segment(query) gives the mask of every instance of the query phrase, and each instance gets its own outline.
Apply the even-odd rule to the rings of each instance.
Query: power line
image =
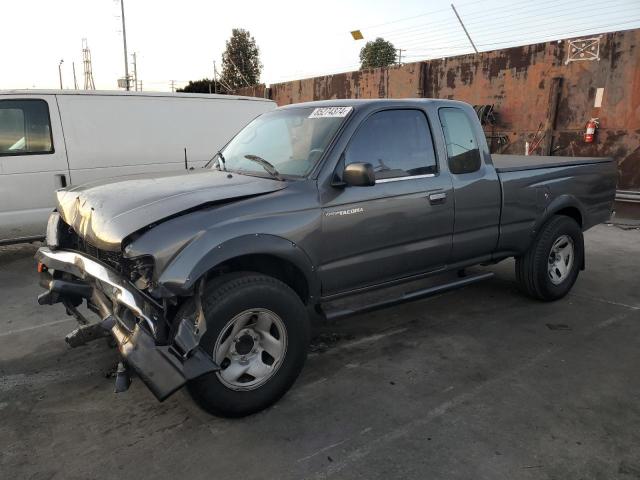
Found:
[[[388,38],[396,43],[401,43],[404,45],[408,45],[415,42],[416,39],[426,38],[435,39],[443,39],[449,37],[451,33],[445,33],[441,35],[432,36],[433,33],[440,30],[430,30],[432,31],[422,33],[418,32],[410,34],[413,37],[400,41],[394,40],[395,36],[390,37]],[[513,17],[509,22],[493,22],[485,28],[477,29],[470,28],[468,22],[464,22],[469,28],[470,32],[476,35],[487,31],[495,32],[497,27],[503,25],[514,25]],[[564,15],[554,15],[554,19],[558,19],[564,21],[563,18],[581,19],[583,18],[572,14],[566,14]],[[593,17],[594,13],[599,13],[592,10],[583,13],[588,16],[583,19],[587,20]],[[514,28],[520,29],[527,28],[533,28],[533,22],[528,26],[518,25]],[[546,21],[545,17],[538,17],[533,19],[526,19],[531,22],[537,20]],[[451,26],[446,29],[451,31]],[[609,3],[607,7],[612,6]],[[618,14],[618,12],[609,12]],[[549,25],[548,21],[545,25]],[[615,0],[613,3],[615,6]],[[606,15],[608,13],[602,13]]]
[[[425,27],[432,26],[432,23],[423,23],[403,28],[379,33],[376,35],[388,35],[397,32],[405,32],[417,29],[419,30]],[[465,12],[460,9],[465,15],[465,19],[469,18],[471,20],[491,16],[491,22],[493,23],[496,18],[494,12],[487,13],[484,9],[480,15],[474,15],[473,13]],[[548,0],[535,3],[536,11],[541,6],[552,3],[557,4],[559,0]],[[525,0],[521,2],[516,2],[511,6],[526,3],[529,5],[520,8],[526,11],[530,9],[531,5],[530,0]],[[450,26],[442,25],[433,30],[435,31],[447,29]],[[454,21],[456,17],[450,16],[445,21]],[[477,24],[479,22],[467,21],[466,24],[471,25]],[[512,14],[520,9],[511,9]]]
[[[535,38],[514,38],[498,42],[480,43],[476,45],[479,47],[485,47],[490,46],[505,45],[509,44],[510,47],[514,47],[520,45],[525,45],[537,43],[542,43],[570,38],[576,35],[569,35],[572,34],[585,35],[589,34],[612,33],[610,32],[606,32],[605,29],[617,27],[637,22],[640,22],[640,18],[628,21],[614,24],[596,26],[582,29],[558,32],[546,35],[545,37],[554,37],[552,38],[543,38],[539,37]],[[421,56],[419,55],[407,55],[407,57],[419,57],[426,58],[428,55]],[[457,48],[464,47],[465,46],[461,46]]]
[[[477,38],[487,34],[496,35],[500,35],[511,32],[537,28],[540,22],[545,22],[540,26],[547,27],[553,25],[561,24],[566,28],[576,27],[582,24],[582,20],[588,20],[589,18],[578,17],[571,15],[564,15],[554,21],[549,22],[544,19],[533,21],[528,26],[517,25],[512,28],[488,31],[488,28],[481,31],[470,30]],[[447,40],[451,39],[451,35],[441,35],[437,36],[419,35],[413,39],[402,42],[397,42],[409,48],[413,45],[420,44],[427,42],[436,42],[440,40]],[[567,25],[567,19],[568,17],[577,22]],[[605,17],[609,15],[608,13],[602,13],[599,17]],[[585,12],[586,15],[592,16],[594,12]],[[626,13],[640,13],[640,11],[634,11]]]
[[[636,20],[632,20],[625,22],[619,22],[614,24],[602,25],[596,25],[589,27],[585,27],[572,30],[567,30],[565,29],[553,31],[535,36],[531,35],[523,37],[518,37],[498,42],[480,43],[479,46],[499,45],[501,44],[525,41],[525,39],[537,38],[540,39],[549,37],[562,38],[562,39],[570,37],[572,33],[584,32],[607,33],[601,30],[615,27],[640,21],[640,19]],[[537,40],[532,43],[540,43],[544,40]],[[567,28],[577,27],[577,25],[572,25]]]
[[[571,35],[565,35],[570,34],[583,32],[591,34],[604,33],[615,33],[610,31],[602,31],[605,29],[616,27],[623,25],[627,25],[633,23],[640,22],[640,17],[626,22],[619,22],[615,24],[611,24],[607,25],[597,26],[570,31],[563,31],[562,34],[554,34],[553,36],[557,37],[560,36],[560,38],[535,42],[536,43],[542,43],[548,41],[552,41],[556,39],[566,39],[571,37]],[[481,44],[479,46],[487,46],[504,44],[513,42],[515,40],[506,40],[506,41]]]
[[[374,25],[367,26],[360,29],[373,29],[377,27],[400,22],[433,14],[450,10],[448,8],[444,8],[438,10],[430,11],[420,14],[390,21]],[[470,1],[460,5],[466,5],[478,3],[475,1]]]
[[[553,18],[556,19],[562,17],[569,17],[576,18],[582,13],[587,14],[591,19],[600,12],[597,11],[598,8],[605,8],[611,14],[620,14],[620,12],[616,12],[610,11],[611,7],[615,7],[627,3],[623,0],[617,1],[613,0],[604,5],[600,6],[596,5],[592,8],[588,10],[584,10],[576,13],[573,7],[566,9],[554,9],[553,14]],[[503,22],[498,22],[496,23],[492,22],[483,28],[477,29],[473,29],[474,33],[491,30],[495,24],[502,25],[514,24],[513,17],[511,21],[507,20]],[[534,18],[546,19],[546,17],[528,17],[527,22],[530,18]],[[500,18],[509,18],[505,16]],[[625,11],[625,18],[627,13],[626,11]],[[562,13],[564,15],[558,15]]]
[[[425,31],[417,31],[400,33],[386,37],[393,43],[408,47],[415,44],[429,41],[450,40],[452,36],[461,37],[458,33],[459,32],[454,23],[456,19],[452,16],[451,21],[445,25]],[[467,17],[465,13],[465,24],[468,28],[470,33],[477,37],[481,33],[488,32],[493,33],[497,31],[497,27],[505,25],[510,26],[518,22],[513,20],[517,10],[511,14],[503,17],[492,17],[491,23],[484,28],[473,28],[471,25],[480,23],[467,21]],[[570,6],[569,10],[563,9],[554,11],[554,19],[560,19],[569,18],[573,19],[582,18],[573,14],[574,8]],[[514,28],[519,30],[529,28],[533,28],[533,22],[538,21],[547,21],[545,17],[537,16],[539,17],[522,19],[532,23],[529,25],[518,25]],[[600,12],[594,10],[595,7],[587,11],[581,13],[588,15],[583,20],[588,20]],[[622,0],[622,2],[613,0],[604,7],[608,9],[613,6],[624,5],[626,2]],[[542,2],[535,5],[539,6],[548,3],[556,3],[556,0],[547,0],[547,2]],[[602,12],[602,15],[619,14],[619,12],[610,12]],[[495,21],[496,18],[508,18],[508,20],[500,22]],[[433,34],[439,32],[443,32],[437,36]],[[568,12],[563,15],[558,15],[558,13]],[[548,21],[545,25],[549,25]]]

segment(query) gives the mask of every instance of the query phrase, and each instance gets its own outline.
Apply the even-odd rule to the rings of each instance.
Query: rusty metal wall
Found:
[[[640,29],[600,35],[600,60],[567,62],[569,48],[567,41],[552,42],[408,64],[402,66],[344,73],[275,84],[266,93],[280,105],[331,98],[401,98],[424,97],[458,99],[474,104],[494,104],[498,123],[484,129],[489,137],[508,139],[504,146],[496,140],[492,142],[492,150],[507,153],[524,153],[524,141],[534,142],[542,137],[537,154],[552,152],[557,155],[610,155],[617,159],[620,172],[619,189],[640,189]],[[585,144],[582,138],[586,122],[592,117],[599,117],[600,125],[594,144]],[[264,85],[239,93],[264,97]],[[605,88],[601,108],[594,107],[597,88]]]
[[[554,154],[575,156],[590,155],[614,156],[618,161],[620,174],[619,188],[640,188],[640,29],[602,35],[600,41],[600,61],[578,61],[567,63],[567,41],[551,42],[428,62],[424,83],[424,96],[439,98],[453,98],[475,104],[494,104],[498,118],[497,126],[485,130],[491,134],[508,136],[508,145],[493,148],[506,153],[524,153],[524,142],[546,133],[544,145]],[[600,125],[595,143],[587,144],[583,141],[584,125],[592,117],[599,117]],[[594,107],[597,88],[605,88],[601,108]],[[555,81],[558,89],[558,97],[552,95]],[[557,102],[553,119],[554,101]]]

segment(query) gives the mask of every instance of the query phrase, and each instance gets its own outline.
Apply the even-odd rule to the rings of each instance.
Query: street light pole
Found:
[[[62,75],[61,70],[61,66],[65,60],[61,59],[58,65],[59,75],[60,89],[63,89]]]
[[[124,0],[120,0],[121,6],[122,26],[123,38],[124,52],[125,74],[125,80],[126,90],[128,91],[130,90],[130,86],[128,68],[128,60],[127,47],[126,32],[125,17],[124,4]]]

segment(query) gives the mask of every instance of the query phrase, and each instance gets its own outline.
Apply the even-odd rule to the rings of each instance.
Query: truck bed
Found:
[[[579,211],[581,225],[584,230],[609,219],[617,177],[617,167],[612,158],[503,155],[491,155],[499,177],[502,191],[502,208],[501,212],[499,250],[513,252],[522,252],[528,245],[537,221],[544,217],[544,213],[548,208],[555,209],[554,205],[575,206]]]
[[[502,155],[498,154],[492,154],[493,164],[498,172],[512,172],[526,170],[532,170],[557,167],[563,167],[599,163],[606,163],[614,161],[609,157],[577,157],[555,156],[536,156],[514,155],[506,154]]]

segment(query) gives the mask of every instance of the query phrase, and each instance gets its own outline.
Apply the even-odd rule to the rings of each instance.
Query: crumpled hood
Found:
[[[202,170],[187,172],[183,171],[177,172],[113,178],[57,191],[58,210],[65,222],[71,226],[78,234],[96,247],[108,250],[119,250],[125,237],[149,225],[187,210],[235,198],[259,195],[286,188],[286,183],[274,180],[212,170]]]

